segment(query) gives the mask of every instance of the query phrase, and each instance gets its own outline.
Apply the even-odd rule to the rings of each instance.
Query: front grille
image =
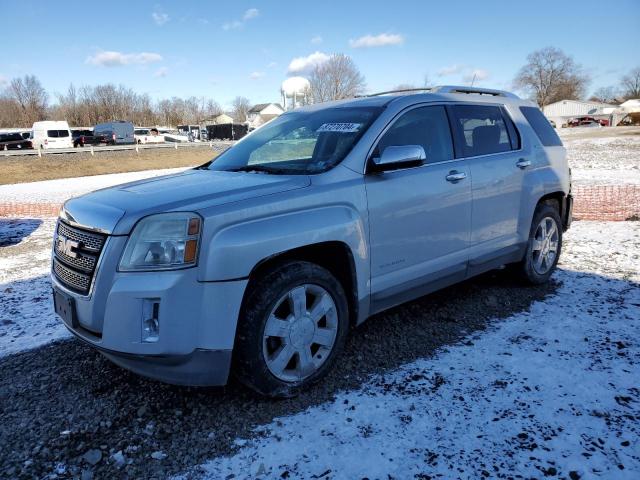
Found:
[[[84,249],[95,252],[100,252],[106,239],[106,236],[98,233],[85,231],[68,225],[59,220],[57,228],[57,234],[62,235],[72,240],[82,243]]]
[[[91,276],[78,272],[66,266],[54,258],[53,261],[53,269],[56,275],[56,277],[66,285],[74,290],[80,291],[84,293],[88,292],[91,282]]]
[[[54,240],[54,257],[52,266],[55,277],[66,287],[72,290],[85,295],[89,293],[100,255],[107,239],[106,235],[81,229],[67,224],[59,220],[56,229]]]

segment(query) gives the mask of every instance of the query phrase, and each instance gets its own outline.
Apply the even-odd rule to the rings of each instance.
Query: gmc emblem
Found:
[[[56,250],[61,253],[69,257],[73,258],[77,258],[78,256],[77,252],[73,249],[77,249],[80,245],[79,242],[69,239],[59,234],[56,240]]]

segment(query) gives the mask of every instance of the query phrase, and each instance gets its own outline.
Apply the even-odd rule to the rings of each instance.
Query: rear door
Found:
[[[441,105],[415,107],[401,114],[388,128],[376,145],[372,157],[379,156],[388,146],[422,145],[426,154],[426,163],[421,166],[377,173],[368,173],[365,178],[369,213],[371,265],[371,308],[373,312],[398,304],[464,278],[466,273],[471,213],[471,192],[470,173],[465,159],[454,159],[452,139],[446,109]]]
[[[503,106],[486,104],[457,104],[449,107],[453,125],[457,157],[467,159],[471,174],[472,208],[470,264],[470,275],[495,267],[495,262],[516,261],[523,247],[518,237],[518,229],[525,171],[531,164],[530,155],[522,151],[520,137],[511,119]]]

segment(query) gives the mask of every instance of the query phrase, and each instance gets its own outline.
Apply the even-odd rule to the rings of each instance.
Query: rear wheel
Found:
[[[535,210],[525,255],[522,261],[515,266],[515,270],[522,279],[528,283],[535,284],[541,284],[548,281],[557,265],[562,247],[562,222],[557,208],[551,204],[541,203]]]
[[[293,397],[303,388],[322,378],[330,369],[344,344],[348,329],[348,308],[345,294],[341,284],[330,272],[320,266],[307,262],[289,262],[269,272],[248,287],[250,292],[244,302],[234,350],[234,370],[237,377],[246,385],[264,395],[275,397]]]

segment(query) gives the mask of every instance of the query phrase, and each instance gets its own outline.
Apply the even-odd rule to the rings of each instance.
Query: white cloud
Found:
[[[169,15],[163,12],[158,11],[154,11],[151,15],[151,16],[153,20],[156,24],[158,26],[162,26],[170,20],[170,19]]]
[[[87,57],[85,63],[99,66],[110,67],[136,64],[143,65],[158,62],[163,60],[163,58],[160,54],[148,52],[132,53],[124,53],[116,51],[101,51],[92,56]]]
[[[292,60],[289,65],[288,70],[289,73],[307,73],[314,69],[317,66],[327,61],[330,57],[326,54],[322,52],[317,51],[305,57],[297,57]]]
[[[467,83],[471,83],[473,81],[478,82],[487,79],[489,76],[489,72],[483,69],[474,69],[466,73],[463,77],[463,81]]]
[[[242,28],[246,22],[259,16],[259,10],[255,8],[251,8],[246,10],[243,15],[242,20],[236,20],[224,23],[222,26],[223,30],[227,31]]]
[[[246,21],[255,18],[259,16],[259,10],[256,8],[251,8],[247,10],[246,10],[243,16],[243,20]]]
[[[2,88],[7,86],[9,82],[9,79],[5,76],[1,74],[0,75],[0,87],[2,87]]]
[[[393,45],[400,45],[404,43],[404,36],[397,34],[393,34],[384,33],[377,35],[366,35],[356,39],[352,39],[348,42],[352,48],[364,48],[379,47]]]
[[[228,22],[224,24],[223,24],[222,28],[226,31],[239,28],[243,26],[243,22],[239,21],[235,21],[231,22]]]
[[[437,75],[440,76],[447,76],[456,74],[460,73],[465,69],[465,65],[454,64],[452,65],[443,67],[437,71]]]
[[[166,67],[161,67],[155,72],[153,76],[157,78],[163,78],[167,76],[169,71],[170,70]]]
[[[203,25],[208,25],[210,23],[208,19],[204,18],[201,18],[197,19],[197,22]]]
[[[277,62],[273,61],[271,62],[267,65],[267,68],[273,68],[277,66],[278,65]]]
[[[313,37],[310,42],[315,45],[320,44],[323,42],[323,38],[319,35],[317,35]]]
[[[265,72],[259,71],[253,71],[249,76],[250,79],[255,80],[259,79],[265,76]]]

